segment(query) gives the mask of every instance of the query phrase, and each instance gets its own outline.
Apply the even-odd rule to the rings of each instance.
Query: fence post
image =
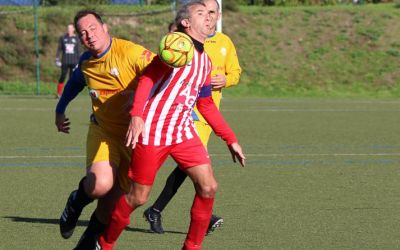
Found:
[[[39,49],[38,30],[38,0],[33,0],[34,20],[34,41],[35,47],[36,75],[36,95],[40,95],[40,66]]]

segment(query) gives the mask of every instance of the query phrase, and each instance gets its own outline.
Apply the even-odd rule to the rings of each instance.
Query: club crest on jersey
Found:
[[[119,75],[119,72],[117,68],[115,67],[113,67],[112,69],[111,67],[110,74],[116,77],[120,76]]]
[[[90,88],[89,95],[94,99],[98,99],[99,97],[99,92],[97,90],[91,89]]]
[[[220,53],[224,56],[226,56],[227,52],[227,50],[224,46],[222,49],[221,47]]]

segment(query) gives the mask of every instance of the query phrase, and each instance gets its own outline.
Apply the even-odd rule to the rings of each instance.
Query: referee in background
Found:
[[[62,93],[67,72],[69,69],[69,77],[71,77],[73,70],[79,61],[80,51],[80,47],[79,40],[75,33],[75,29],[73,24],[69,24],[67,28],[67,33],[61,36],[60,35],[56,56],[56,65],[61,68],[61,75],[60,75],[57,87],[57,98],[60,98]]]

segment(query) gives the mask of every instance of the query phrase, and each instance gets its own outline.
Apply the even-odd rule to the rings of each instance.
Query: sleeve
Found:
[[[130,61],[138,75],[141,75],[145,69],[152,61],[155,55],[154,53],[147,49],[141,46],[140,45],[138,50],[138,47],[131,47],[131,54],[133,55],[138,52],[135,51],[141,50],[140,54],[136,56],[131,57],[129,58],[134,59]]]
[[[229,48],[226,60],[225,70],[226,74],[226,87],[236,86],[239,82],[240,76],[242,71],[239,62],[236,50],[234,45],[232,41],[228,38]]]
[[[62,55],[62,46],[63,36],[60,36],[58,41],[58,45],[56,54],[56,58],[62,59],[61,58],[60,56]]]
[[[61,114],[65,113],[65,111],[68,105],[83,89],[86,85],[83,73],[82,72],[79,65],[73,72],[73,73],[71,77],[68,81],[64,89],[61,97],[56,107],[56,113]]]
[[[132,107],[130,112],[131,116],[138,116],[142,117],[145,106],[155,82],[162,78],[164,74],[168,72],[171,68],[169,67],[160,60],[158,56],[157,57],[153,57],[153,59],[146,69],[144,70],[143,74],[139,79],[138,86],[136,90],[134,99]]]
[[[217,108],[211,96],[205,96],[204,97],[200,96],[197,101],[197,108],[201,114],[212,128],[215,134],[223,139],[229,146],[233,143],[238,141],[233,131],[224,119],[222,115]],[[211,87],[210,90],[211,93]]]
[[[78,41],[75,47],[76,52],[76,56],[77,54],[79,57],[80,53],[80,42]]]

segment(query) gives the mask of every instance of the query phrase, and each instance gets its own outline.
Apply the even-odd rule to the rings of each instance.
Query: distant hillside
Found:
[[[227,94],[239,94],[267,96],[307,95],[323,96],[328,95],[367,95],[400,96],[400,9],[391,4],[380,5],[317,7],[253,7],[243,6],[236,12],[224,11],[223,16],[223,31],[229,35],[236,45],[243,70],[240,86],[227,91]],[[34,82],[34,59],[33,20],[31,13],[21,13],[9,15],[0,15],[0,82]],[[172,19],[172,14],[168,12],[151,16],[117,16],[115,14],[132,13],[138,9],[115,9],[107,7],[99,7],[108,15],[107,20],[114,35],[137,41],[154,50],[161,35],[166,31],[168,22]],[[46,8],[40,10],[41,78],[42,82],[53,82],[57,80],[59,71],[54,66],[54,59],[58,36],[61,35],[65,26],[78,8]],[[161,6],[154,6],[145,11],[166,9]]]

